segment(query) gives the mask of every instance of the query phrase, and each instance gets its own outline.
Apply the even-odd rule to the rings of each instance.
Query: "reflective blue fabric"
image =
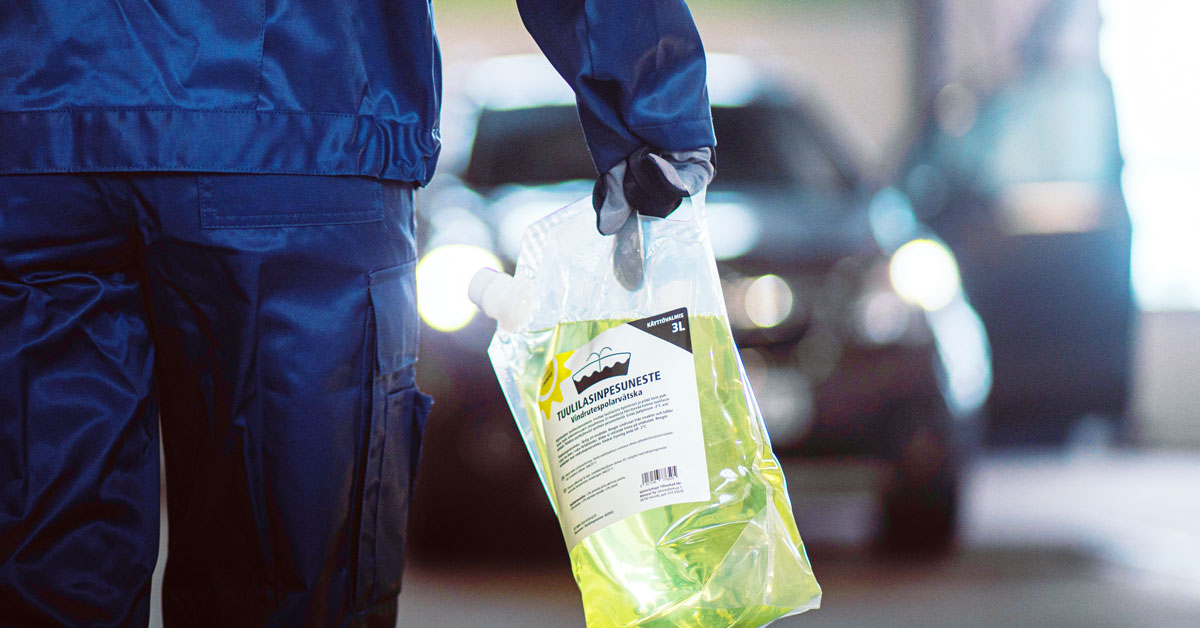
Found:
[[[438,114],[441,88],[439,52],[429,0],[370,0],[363,2],[247,2],[243,0],[0,0],[0,173],[131,171],[204,171],[359,175],[423,183],[432,176],[439,150]],[[643,143],[666,149],[685,149],[714,144],[705,96],[703,50],[683,0],[518,0],[526,26],[579,95],[582,121],[599,170],[605,171]]]
[[[159,412],[165,452],[170,539],[163,594],[165,624],[177,626],[393,626],[404,553],[404,528],[429,400],[413,386],[417,326],[414,279],[413,185],[353,177],[205,174],[0,175],[0,626],[145,626],[159,525]]]

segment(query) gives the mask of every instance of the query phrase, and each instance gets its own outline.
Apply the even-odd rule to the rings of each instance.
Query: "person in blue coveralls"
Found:
[[[413,383],[418,325],[414,299],[414,189],[430,181],[439,152],[440,61],[429,0],[330,2],[217,0],[0,0],[0,626],[146,626],[152,575],[158,551],[160,414],[170,535],[162,597],[166,627],[394,626],[408,504],[430,400]],[[662,214],[683,196],[676,167],[711,175],[712,133],[701,42],[684,0],[517,0],[526,28],[577,94],[580,117],[598,170],[598,219],[629,209]]]

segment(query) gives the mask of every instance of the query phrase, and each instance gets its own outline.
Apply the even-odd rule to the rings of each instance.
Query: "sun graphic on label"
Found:
[[[571,379],[572,371],[566,367],[565,363],[575,351],[568,351],[559,354],[548,363],[540,383],[538,404],[544,418],[549,421],[552,402],[562,402],[563,398],[560,386],[561,382]]]

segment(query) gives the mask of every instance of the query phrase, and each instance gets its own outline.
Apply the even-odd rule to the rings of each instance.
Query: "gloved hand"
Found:
[[[593,191],[593,206],[597,213],[597,227],[602,235],[616,234],[635,211],[640,214],[662,218],[674,211],[681,203],[682,199],[698,192],[708,185],[714,174],[713,149],[707,148],[675,152],[667,151],[659,152],[643,147],[632,154],[624,161],[599,177]]]
[[[616,235],[613,251],[613,267],[616,278],[627,290],[634,291],[642,286],[644,274],[642,234],[636,214],[665,218],[681,204],[682,199],[700,191],[708,184],[714,174],[713,149],[703,148],[687,151],[657,153],[643,147],[599,177],[593,191],[593,206],[597,214],[597,227],[602,235]]]

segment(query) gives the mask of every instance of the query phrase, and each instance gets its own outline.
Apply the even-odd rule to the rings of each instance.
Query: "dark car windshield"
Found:
[[[796,186],[817,194],[838,194],[850,186],[850,182],[810,130],[802,113],[777,104],[762,103],[742,106],[713,108],[714,129],[718,140],[718,174],[713,187],[744,185]],[[483,111],[480,116],[464,180],[471,186],[486,188],[507,184],[537,185],[577,179],[592,179],[596,176],[574,107],[566,105]]]

